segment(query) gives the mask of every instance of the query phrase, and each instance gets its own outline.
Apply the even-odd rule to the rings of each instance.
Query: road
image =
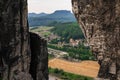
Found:
[[[48,49],[48,53],[53,55],[57,58],[64,57],[62,56],[69,54],[66,52],[62,51],[49,48]]]

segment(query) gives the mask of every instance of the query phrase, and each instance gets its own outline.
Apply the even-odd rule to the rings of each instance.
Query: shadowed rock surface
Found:
[[[27,0],[0,0],[0,77],[4,78],[2,79],[5,80],[47,80],[47,60],[48,62],[47,55],[47,44],[45,40],[41,39],[40,38],[40,37],[36,35],[31,33],[31,36],[28,31],[29,31],[27,20],[27,13],[28,15],[27,8]],[[34,67],[36,71],[35,74],[37,76],[33,77],[35,72],[31,72],[31,69],[32,71]],[[36,46],[34,45],[33,44],[35,40],[34,39],[38,39],[37,40],[37,42],[35,42]],[[36,67],[30,65],[34,65],[34,63]],[[30,35],[31,37],[28,36]],[[35,38],[33,39],[31,38]],[[35,56],[34,54],[35,52]],[[37,50],[39,51],[36,51]]]
[[[120,0],[72,0],[73,11],[79,23],[86,38],[88,43],[89,43],[90,47],[97,59],[100,65],[100,68],[98,76],[101,80],[105,79],[112,80],[120,80]]]
[[[36,34],[34,33],[30,33],[30,37],[31,49],[31,58],[30,73],[31,73],[34,80],[48,80],[48,61],[47,58],[48,60],[48,56],[47,52],[48,54],[47,45],[47,41],[43,39]]]

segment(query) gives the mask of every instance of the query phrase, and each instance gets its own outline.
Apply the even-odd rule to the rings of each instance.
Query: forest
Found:
[[[54,26],[54,28],[50,31],[53,32],[55,34],[56,34],[61,37],[60,40],[62,41],[69,42],[69,41],[71,38],[76,39],[84,39],[84,37],[83,33],[80,28],[78,24],[76,23],[78,22],[72,22],[62,23],[58,22],[54,22],[48,25],[50,26]]]

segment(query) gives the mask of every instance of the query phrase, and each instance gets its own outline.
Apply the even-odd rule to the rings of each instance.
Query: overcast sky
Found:
[[[50,13],[54,12],[56,10],[71,10],[72,9],[71,4],[71,0],[28,0],[28,12],[31,13],[29,12],[42,13],[40,12]]]

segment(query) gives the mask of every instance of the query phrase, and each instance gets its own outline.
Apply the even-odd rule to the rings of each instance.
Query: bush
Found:
[[[64,71],[60,69],[60,70],[56,68],[56,69],[49,68],[49,73],[52,74],[56,75],[62,79],[67,80],[93,80],[93,78],[79,75],[74,74],[66,72],[64,72]]]
[[[59,42],[58,39],[53,39],[53,41],[52,39],[50,43],[53,44],[57,44]]]
[[[48,59],[51,59],[55,57],[54,55],[50,54],[48,55]]]
[[[55,70],[54,68],[54,73],[58,74],[59,72],[60,71],[56,68]]]

